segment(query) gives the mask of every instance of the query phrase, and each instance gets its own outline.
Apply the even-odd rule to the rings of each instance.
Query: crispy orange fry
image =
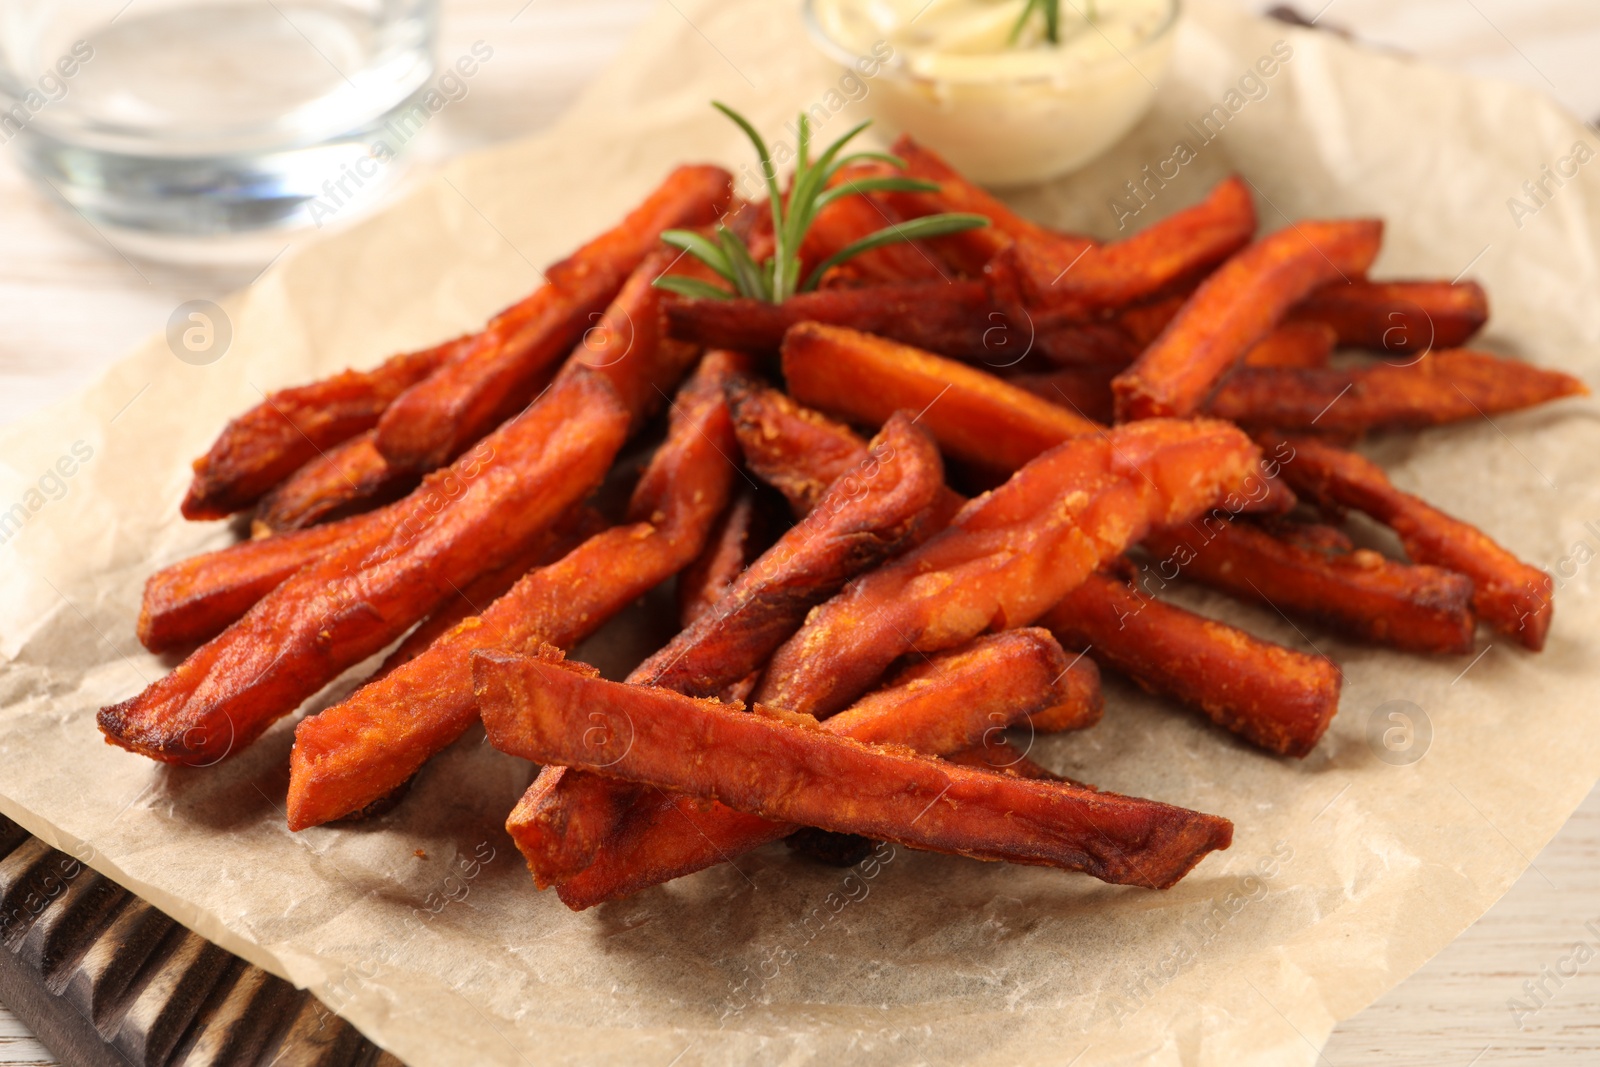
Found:
[[[786,329],[800,322],[819,322],[869,332],[941,355],[1000,369],[1020,364],[1024,358],[1064,366],[1124,366],[1136,356],[1139,348],[1115,322],[1080,323],[1012,316],[1000,310],[984,282],[959,280],[950,282],[915,282],[829,289],[799,294],[777,304],[743,298],[670,301],[665,308],[672,336],[709,347],[724,347],[753,352],[777,351]]]
[[[1385,352],[1415,352],[1462,347],[1485,323],[1489,313],[1486,295],[1477,282],[1405,281],[1377,282],[1355,279],[1349,282],[1335,282],[1316,291],[1291,311],[1291,321],[1319,322],[1335,329],[1339,343]]]
[[[242,749],[270,725],[350,666],[375,653],[480,574],[506,562],[598,484],[625,438],[629,414],[602,377],[588,372],[571,375],[524,414],[492,434],[450,468],[429,476],[418,491],[399,504],[399,522],[370,527],[344,540],[260,600],[245,615],[136,697],[101,710],[98,721],[108,741],[158,760],[205,765]]]
[[[740,575],[722,601],[628,675],[629,683],[659,686],[685,695],[730,697],[729,688],[757,671],[779,645],[797,630],[810,609],[836,593],[848,580],[906,549],[935,517],[935,503],[944,487],[942,467],[934,444],[900,412],[874,441],[866,459],[831,485],[815,509]],[[585,867],[612,832],[632,798],[631,786],[571,768],[544,768],[519,807],[526,815],[520,843],[540,888],[556,882]]]
[[[1357,435],[1374,430],[1423,427],[1470,419],[1515,410],[1590,391],[1581,381],[1565,374],[1471,349],[1431,352],[1403,366],[1386,364],[1326,369],[1242,368],[1227,377],[1206,408],[1211,414],[1254,427]]]
[[[1252,525],[1208,518],[1202,523],[1159,530],[1147,537],[1146,546],[1161,559],[1157,567],[1163,577],[1182,575],[1249,602],[1262,603],[1288,616],[1310,619],[1354,639],[1419,653],[1459,653],[1471,650],[1475,620],[1471,606],[1473,582],[1458,573],[1438,567],[1400,564],[1367,549],[1347,550],[1319,547],[1308,539],[1293,541]]]
[[[182,505],[182,514],[190,520],[219,519],[254,505],[269,490],[325,450],[375,426],[384,410],[402,393],[431,375],[473,340],[465,336],[422,351],[397,355],[370,371],[347,370],[322,381],[271,393],[263,402],[230,422],[205,456],[194,461],[194,477]]]
[[[246,613],[250,607],[303,567],[320,558],[344,542],[380,526],[392,527],[400,519],[400,505],[392,506],[335,522],[268,538],[249,541],[185,559],[152,574],[146,581],[138,626],[138,638],[149,651],[161,652],[195,645],[214,637]]]
[[[486,340],[395,401],[378,424],[377,447],[396,469],[426,471],[441,466],[530,400],[542,375],[576,344],[658,243],[663,229],[709,223],[728,205],[731,176],[714,166],[680,166],[638,207],[619,224],[546,271],[547,283],[490,325]],[[656,324],[627,320],[601,324],[609,330],[654,329]]]
[[[1142,538],[1149,527],[1185,522],[1229,498],[1243,499],[1261,480],[1258,451],[1237,429],[1219,422],[1153,420],[1071,440],[1035,459],[999,488],[971,502],[957,514],[949,528],[899,560],[856,580],[841,594],[813,611],[804,627],[775,654],[755,697],[760,702],[822,717],[842,709],[867,688],[903,653],[947,649],[987,630],[1029,625],[1104,562]]]
[[[989,264],[988,272],[999,293],[1012,293],[1012,300],[1034,309],[1061,311],[1084,318],[1152,296],[1171,285],[1213,267],[1249,243],[1256,230],[1256,216],[1249,190],[1241,179],[1233,176],[1219,183],[1201,204],[1184,209],[1128,238],[1104,245],[1075,248],[1056,237],[1042,238],[1032,234],[1021,235]]]
[[[1085,872],[1105,881],[1156,888],[1172,886],[1208,853],[1231,843],[1231,824],[1223,819],[1151,801],[967,769],[899,746],[870,745],[830,733],[790,712],[745,713],[742,708],[685,697],[665,690],[603,681],[535,657],[482,652],[474,659],[475,688],[490,742],[503,751],[544,764],[575,766],[662,788],[703,796],[762,817],[992,861],[1007,861]]]
[[[1269,333],[1247,351],[1241,364],[1246,367],[1282,367],[1319,368],[1327,365],[1338,339],[1334,329],[1324,323],[1308,320],[1286,322]]]
[[[1061,683],[1051,684],[1065,658],[1049,635],[1033,628],[982,637],[954,651],[940,654],[822,724],[822,729],[839,735],[868,737],[939,756],[974,745],[1000,745],[1003,728],[1020,723],[1029,712],[1061,699]],[[615,833],[607,837],[591,864],[557,886],[558,895],[569,907],[580,910],[722,862],[793,832],[793,824],[773,822],[680,794],[651,792],[639,798]],[[543,846],[543,838],[531,835],[538,798],[531,789],[508,819],[507,829],[526,857]]]
[[[1081,655],[1070,658],[1055,683],[1055,698],[1051,705],[1028,716],[1033,730],[1049,733],[1085,729],[1098,723],[1103,716],[1104,704],[1099,668],[1093,660]]]
[[[833,268],[823,280],[824,286],[845,278],[853,284],[878,285],[901,282],[947,282],[957,273],[927,242],[913,241],[889,245],[859,254],[840,266]],[[826,206],[814,219],[801,243],[802,276],[808,276],[813,267],[854,242],[901,220],[893,213],[863,195],[844,196]]]
[[[1063,782],[1093,791],[1093,786],[1077,782],[1044,768],[1003,737],[997,737],[945,757],[949,761],[958,765],[983,769],[1010,776],[1045,781]]]
[[[701,554],[678,575],[677,592],[680,626],[689,627],[725,595],[739,575],[760,551],[758,526],[760,519],[755,491],[746,486],[737,495],[718,520]]]
[[[1041,620],[1074,649],[1090,648],[1145,687],[1199,707],[1218,722],[1275,751],[1289,751],[1297,744],[1313,744],[1337,707],[1339,673],[1331,664],[1257,639],[1233,627],[1134,594],[1124,585],[1094,574]],[[735,421],[747,459],[760,456],[759,474],[785,485],[802,486],[834,475],[854,447],[858,452],[866,446],[846,428],[827,421],[776,391],[746,387],[732,396]],[[1061,707],[1032,716],[1034,728],[1046,731],[1091,725],[1100,715],[1099,678],[1092,661],[1083,659],[1064,677]],[[792,506],[801,515],[812,505],[804,492],[793,495]]]
[[[470,653],[482,647],[538,648],[541,642],[571,646],[599,628],[605,621],[695,557],[727,499],[736,473],[726,458],[736,447],[722,394],[723,380],[742,363],[729,353],[711,353],[679,396],[668,437],[637,484],[630,509],[634,522],[595,535],[558,562],[528,573],[482,614],[464,621],[416,658],[353,693],[343,703],[302,721],[296,731],[287,808],[291,830],[320,824],[360,809],[405,781],[432,756],[456,740],[478,717],[471,690]]]
[[[1118,368],[1086,366],[1059,369],[1045,372],[1021,374],[1008,378],[1007,382],[1057,406],[1065,407],[1082,417],[1100,423],[1110,424],[1114,416],[1111,381],[1118,372]]]
[[[898,408],[917,412],[919,424],[926,426],[948,454],[991,472],[1010,473],[1048,449],[1076,435],[1099,431],[1099,425],[972,367],[859,331],[803,322],[790,329],[783,343],[783,365],[790,392],[801,402],[877,426]]]
[[[808,514],[835,480],[866,459],[867,443],[850,429],[809,408],[803,407],[781,391],[743,379],[729,385],[728,400],[734,426],[748,470],[784,494],[797,518]]]
[[[1096,573],[1040,620],[1069,648],[1086,649],[1102,663],[1125,674],[1146,689],[1202,711],[1221,726],[1270,751],[1303,758],[1314,748],[1337,710],[1342,677],[1337,665],[1324,657],[1304,654],[1254,637],[1238,629],[1156,600],[1113,578]]]
[[[1379,250],[1383,224],[1375,220],[1304,221],[1259,240],[1226,262],[1202,283],[1164,332],[1113,384],[1120,421],[1160,416],[1184,416],[1199,410],[1219,379],[1303,297],[1328,282],[1364,275]]]
[[[834,595],[852,576],[872,569],[917,541],[935,514],[935,503],[943,487],[943,470],[935,445],[901,412],[892,416],[870,447],[865,461],[830,485],[814,509],[736,579],[726,596],[708,613],[640,665],[629,678],[630,682],[660,686],[691,696],[714,696],[759,667],[798,627],[811,608]]]
[[[392,501],[411,491],[419,480],[415,474],[394,471],[374,446],[374,431],[369,430],[327,450],[310,461],[261,499],[253,523],[253,533],[258,537],[295,530],[359,512]]]
[[[421,622],[385,659],[368,683],[384,676],[418,656],[461,623],[477,615],[511,589],[522,576],[534,568],[555,563],[584,542],[607,528],[603,516],[584,504],[573,509],[526,549],[506,564],[481,575]]]
[[[1480,618],[1535,651],[1543,648],[1552,617],[1553,580],[1547,573],[1522,562],[1475,527],[1450,516],[1417,497],[1396,488],[1381,469],[1363,457],[1312,439],[1263,435],[1264,448],[1292,447],[1293,458],[1283,465],[1284,478],[1316,500],[1362,511],[1396,531],[1409,557],[1417,563],[1443,567],[1466,575],[1474,582],[1473,607]]]
[[[906,175],[940,184],[938,193],[902,192],[875,194],[904,218],[916,218],[942,212],[971,212],[988,217],[992,225],[929,240],[930,244],[951,263],[971,277],[980,277],[991,258],[1021,235],[1057,244],[1063,249],[1075,252],[1095,245],[1090,239],[1055,232],[1023,218],[978,186],[962,176],[933,151],[917,143],[908,136],[900,136],[891,151],[906,162]]]

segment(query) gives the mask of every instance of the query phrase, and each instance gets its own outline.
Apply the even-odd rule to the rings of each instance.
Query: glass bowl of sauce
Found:
[[[941,154],[968,177],[990,186],[1016,186],[1048,179],[1082,167],[1117,141],[1149,110],[1171,56],[1179,10],[1178,0],[1067,0],[1061,3],[1056,41],[1049,40],[1038,8],[1023,21],[1027,0],[806,0],[805,15],[810,33],[823,53],[850,68],[862,57],[889,54],[859,104],[891,134],[908,133]]]

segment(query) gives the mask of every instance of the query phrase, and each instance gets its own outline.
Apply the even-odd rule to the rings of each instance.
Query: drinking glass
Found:
[[[409,125],[402,121],[433,75],[437,0],[0,0],[0,137],[36,179],[99,229],[109,229],[159,249],[204,245],[207,239],[315,224],[393,181]]]

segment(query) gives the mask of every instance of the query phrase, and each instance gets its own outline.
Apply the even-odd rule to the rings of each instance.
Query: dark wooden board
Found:
[[[68,854],[52,849],[0,816],[0,998],[59,1060],[75,1067],[232,1067],[404,1067],[307,993],[212,944]]]

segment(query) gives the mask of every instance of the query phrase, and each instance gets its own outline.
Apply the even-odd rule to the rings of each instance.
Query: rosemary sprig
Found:
[[[690,230],[665,230],[662,241],[696,257],[731,286],[728,290],[702,279],[666,275],[655,280],[655,286],[689,297],[722,299],[739,296],[777,303],[799,292],[813,291],[829,269],[867,251],[887,245],[948,234],[988,225],[988,218],[973,214],[944,213],[890,225],[851,243],[801,277],[800,249],[807,232],[823,208],[844,196],[877,191],[933,192],[938,184],[907,177],[878,176],[828,186],[840,169],[861,161],[879,161],[903,170],[906,162],[891,154],[868,151],[842,154],[846,144],[871,124],[862,121],[828,146],[814,162],[810,158],[810,127],[803,112],[798,118],[797,161],[788,197],[782,195],[770,150],[761,135],[745,117],[719,101],[712,104],[740,127],[757,151],[769,196],[774,234],[774,254],[757,264],[741,236],[719,223],[712,238]]]
[[[1060,44],[1060,0],[1026,0],[1024,7],[1009,35],[1009,42],[1014,46],[1036,10],[1043,15],[1045,26],[1045,39],[1051,44]],[[1087,23],[1092,24],[1097,21],[1096,0],[1083,0],[1084,16]]]

